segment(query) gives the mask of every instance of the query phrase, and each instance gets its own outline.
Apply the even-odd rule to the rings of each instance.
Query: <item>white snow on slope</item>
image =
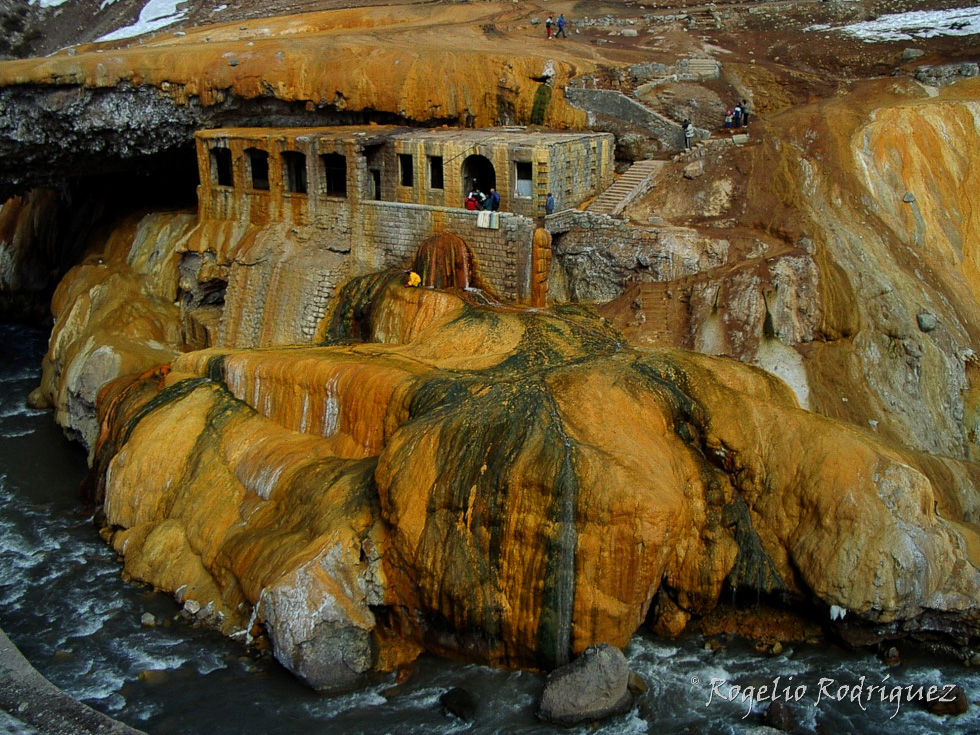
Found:
[[[865,21],[835,28],[825,24],[810,26],[804,30],[810,31],[837,31],[860,39],[867,42],[884,41],[908,41],[945,35],[950,36],[962,36],[980,34],[980,7],[973,7],[933,11],[911,11],[903,13],[883,15],[873,21]]]
[[[186,10],[178,12],[177,7],[187,0],[149,0],[140,13],[138,20],[132,25],[120,28],[97,39],[99,41],[109,41],[133,37],[148,33],[183,20],[187,14]],[[39,0],[43,2],[51,0]]]

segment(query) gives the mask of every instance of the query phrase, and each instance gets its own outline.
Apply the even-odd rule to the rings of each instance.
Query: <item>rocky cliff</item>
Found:
[[[758,145],[703,157],[696,178],[684,178],[678,165],[631,214],[639,220],[653,211],[666,220],[695,228],[707,236],[724,232],[731,243],[725,263],[679,279],[640,272],[629,287],[613,268],[591,268],[591,277],[616,282],[625,293],[602,310],[640,344],[685,347],[757,363],[783,377],[793,388],[801,404],[824,415],[871,429],[887,440],[929,452],[961,458],[976,456],[974,352],[977,344],[978,292],[976,254],[977,165],[966,152],[978,142],[978,82],[972,81],[938,90],[907,81],[869,83],[842,99],[795,110],[753,129]]]
[[[490,6],[405,6],[393,8],[323,12],[191,29],[157,38],[80,46],[45,58],[0,63],[0,155],[6,163],[0,175],[0,200],[33,187],[55,183],[71,169],[110,173],[135,167],[150,171],[167,164],[166,154],[191,154],[193,129],[216,126],[397,122],[420,125],[451,124],[469,127],[531,123],[537,92],[543,83],[553,84],[555,91],[532,122],[560,128],[584,124],[586,114],[564,103],[561,88],[589,61],[573,61],[515,44],[500,45],[478,28],[498,11]],[[447,39],[437,28],[446,24],[462,25],[465,42]]]

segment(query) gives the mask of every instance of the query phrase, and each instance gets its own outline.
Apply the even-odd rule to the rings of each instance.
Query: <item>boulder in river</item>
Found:
[[[607,644],[598,644],[587,648],[575,661],[552,672],[548,677],[539,703],[538,716],[542,719],[555,724],[568,726],[594,721],[627,712],[633,707],[633,696],[628,690],[630,671],[625,657],[619,649]]]

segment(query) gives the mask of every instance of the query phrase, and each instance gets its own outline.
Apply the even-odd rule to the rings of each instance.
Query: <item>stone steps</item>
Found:
[[[671,160],[675,162],[685,163],[699,159],[715,151],[720,151],[733,146],[741,146],[750,144],[750,137],[747,132],[737,133],[732,132],[724,136],[697,140],[691,149],[674,155]]]
[[[619,215],[628,203],[648,190],[650,183],[654,176],[664,164],[664,161],[646,160],[636,162],[588,207],[587,211],[598,214]]]

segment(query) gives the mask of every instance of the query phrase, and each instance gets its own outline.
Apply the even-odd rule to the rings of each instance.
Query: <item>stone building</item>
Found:
[[[275,128],[220,129],[197,132],[199,224],[187,241],[186,250],[229,262],[226,315],[219,331],[218,344],[241,347],[308,340],[337,287],[347,278],[391,267],[408,267],[420,243],[430,235],[451,231],[464,239],[472,250],[481,276],[501,298],[520,303],[530,302],[535,268],[532,238],[550,191],[556,200],[556,211],[577,207],[612,184],[614,136],[604,133],[568,133],[507,128],[487,129],[416,129],[376,126],[287,129]],[[501,198],[500,212],[493,216],[464,209],[464,199],[470,189],[497,190]]]
[[[394,202],[462,208],[467,192],[476,187],[486,193],[495,187],[501,197],[501,210],[530,217],[544,216],[546,195],[553,192],[558,210],[576,206],[607,188],[613,181],[613,136],[609,134],[530,131],[519,128],[422,130],[402,128],[369,126],[302,129],[249,128],[202,131],[197,134],[203,214],[212,218],[235,218],[233,206],[245,205],[251,222],[292,219],[304,225],[332,206],[346,206],[365,201]]]

